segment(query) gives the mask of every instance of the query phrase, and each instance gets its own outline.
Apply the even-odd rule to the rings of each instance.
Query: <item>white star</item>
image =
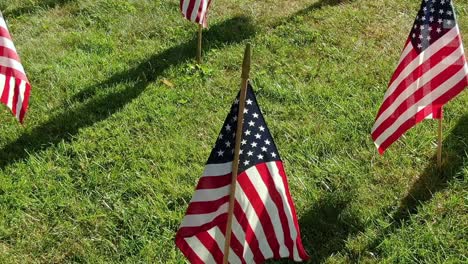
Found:
[[[243,154],[243,149],[240,149],[239,152],[239,154]]]
[[[423,39],[423,37],[421,33],[419,36],[419,39]]]
[[[424,21],[427,19],[424,17],[421,18],[423,22]]]
[[[442,19],[438,19],[437,23],[438,22],[440,24],[444,23],[443,22],[443,20]]]
[[[264,156],[260,154],[258,155],[257,156],[259,160],[263,159]]]
[[[435,12],[435,9],[433,8],[432,7],[430,11],[431,13]]]
[[[244,110],[244,114],[247,114],[248,113],[248,109],[246,107]]]
[[[424,29],[424,25],[421,25],[420,28],[422,31]]]
[[[263,131],[261,132],[265,131],[265,128],[263,126],[261,126],[259,127],[260,131]]]
[[[249,124],[249,126],[254,126],[255,124],[255,122],[251,121],[247,124]]]
[[[229,147],[231,146],[231,142],[227,141],[225,143],[226,147],[230,148]]]
[[[237,122],[237,116],[236,115],[232,117],[234,118],[232,118],[234,123],[236,120]]]
[[[223,140],[223,134],[220,134],[218,138],[221,140],[222,138]]]
[[[235,106],[236,105],[239,103],[239,99],[236,98],[234,102]]]
[[[250,150],[247,154],[248,156],[252,156],[253,154],[252,150],[251,152]]]
[[[434,17],[431,16],[429,19],[430,22],[433,22],[434,21]]]
[[[253,113],[253,117],[256,118],[260,117],[259,116],[257,113]]]
[[[452,11],[447,11],[448,16],[449,15],[452,15],[453,14]]]
[[[270,141],[268,140],[266,140],[264,141],[266,145],[270,145]]]
[[[223,156],[224,152],[225,151],[220,150],[217,152],[218,156]]]
[[[241,142],[242,145],[245,145],[247,142],[244,138]]]
[[[249,99],[247,100],[246,101],[247,105],[252,105],[252,103],[253,101]]]
[[[231,127],[228,123],[225,127],[226,131],[230,131],[231,129]]]
[[[451,26],[450,25],[452,24],[452,21],[451,20],[447,20],[447,25]]]
[[[445,13],[444,12],[443,9],[440,9],[439,12],[441,14]]]
[[[430,27],[429,26],[428,31],[432,31],[433,29],[434,28]]]
[[[261,149],[263,152],[267,152],[267,148],[266,147],[262,147]]]
[[[438,33],[442,33],[440,32],[442,31],[441,28],[437,28],[436,32],[437,31]]]
[[[426,39],[429,41],[431,40],[431,37],[429,36],[428,35]]]
[[[273,152],[272,151],[271,156],[274,158],[276,158],[277,154]]]
[[[261,135],[257,133],[255,136],[256,139],[260,139],[261,137]]]
[[[422,48],[422,44],[421,43],[417,45],[418,48]]]
[[[233,139],[234,138],[235,138],[236,133],[234,131],[232,134]]]
[[[445,0],[441,0],[441,3],[442,5],[445,4]]]
[[[244,165],[246,166],[250,163],[247,159],[245,162],[244,160]]]
[[[250,130],[246,130],[245,132],[245,136],[246,134],[247,136],[251,134],[251,131]]]
[[[257,143],[256,142],[252,142],[251,145],[253,147],[257,147]]]

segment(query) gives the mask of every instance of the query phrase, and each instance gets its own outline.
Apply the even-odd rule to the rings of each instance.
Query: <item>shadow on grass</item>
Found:
[[[76,0],[43,0],[38,3],[23,7],[4,12],[5,17],[16,17],[20,16],[24,14],[29,14],[34,13],[40,10],[50,9],[55,8],[55,7],[64,5],[70,2],[74,2]]]
[[[387,228],[383,232],[376,240],[371,243],[369,248],[371,251],[378,250],[379,245],[384,241],[387,236],[396,231],[405,223],[409,220],[412,215],[417,214],[419,206],[430,200],[436,193],[446,188],[451,180],[455,178],[460,173],[467,158],[468,144],[468,114],[460,119],[455,127],[446,138],[443,143],[444,162],[441,169],[437,168],[436,160],[436,156],[432,157],[433,162],[425,168],[423,172],[412,185],[407,194],[401,201],[398,209],[392,216],[393,223]]]
[[[300,10],[292,15],[287,19],[281,21],[273,27],[276,27],[280,25],[287,24],[296,19],[297,17],[304,16],[314,11],[323,8],[321,7],[332,6],[336,6],[336,5],[348,3],[353,1],[355,0],[320,0],[315,3],[301,10]]]
[[[349,236],[353,236],[359,232],[364,230],[364,226],[360,220],[360,218],[347,209],[351,201],[350,195],[344,195],[336,192],[327,194],[313,205],[310,210],[300,218],[299,223],[303,244],[310,257],[310,263],[322,263],[330,256],[343,250],[345,246],[346,240]],[[275,261],[272,263],[295,263],[290,260],[282,260],[280,261]]]
[[[413,214],[417,213],[418,205],[431,199],[434,194],[435,193],[447,187],[449,181],[455,177],[461,171],[468,148],[468,115],[464,115],[459,121],[448,137],[443,142],[444,163],[441,169],[438,169],[436,163],[436,156],[432,157],[434,162],[427,167],[417,181],[414,182],[406,197],[401,201],[400,206],[396,213],[394,214],[393,219],[398,222],[406,220]]]
[[[292,17],[305,15],[313,11],[321,8],[327,6],[333,6],[346,3],[353,1],[354,0],[321,0],[317,2],[306,8],[299,11],[295,13]]]
[[[118,73],[101,83],[84,89],[71,99],[76,106],[67,109],[57,115],[50,120],[36,127],[22,135],[15,141],[8,144],[0,150],[0,168],[25,158],[29,154],[42,150],[63,140],[68,141],[82,128],[90,126],[109,117],[141,94],[150,83],[154,81],[166,70],[171,67],[194,59],[197,41],[196,37],[185,43],[168,49],[161,53],[149,58],[131,69]],[[212,26],[204,35],[204,52],[220,46],[238,43],[253,36],[255,31],[250,19],[245,17],[236,17]],[[110,89],[107,93],[103,95],[96,92],[105,89]],[[118,84],[124,84],[124,89],[115,89]]]
[[[363,225],[360,221],[359,217],[353,214],[347,209],[351,200],[329,194],[317,202],[311,210],[300,219],[301,233],[303,240],[304,246],[309,254],[313,263],[321,263],[328,257],[343,250],[345,246],[346,239],[364,229]]]

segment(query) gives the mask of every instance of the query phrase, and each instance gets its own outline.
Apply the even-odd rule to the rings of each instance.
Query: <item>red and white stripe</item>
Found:
[[[5,21],[0,11],[0,102],[6,105],[12,111],[14,116],[22,123],[28,106],[31,87],[24,70],[8,30]]]
[[[207,25],[207,12],[209,7],[211,3],[211,0],[181,0],[180,3],[180,9],[184,17],[189,20],[195,23],[197,23],[204,26],[205,28]]]
[[[381,154],[394,142],[409,129],[427,117],[440,118],[442,106],[461,92],[468,84],[468,70],[458,26],[456,26],[422,52],[418,54],[411,41],[407,41],[398,66],[392,77],[382,105],[379,111],[374,125],[372,129],[372,137],[378,149]]]
[[[261,263],[268,259],[290,258],[296,261],[303,261],[309,259],[302,245],[296,213],[289,189],[282,162],[278,161],[272,161],[254,166],[239,174],[237,181],[231,243],[229,258],[229,263]],[[207,164],[204,174],[200,180],[183,221],[176,235],[176,244],[191,263],[222,263],[224,252],[225,231],[227,219],[232,162],[221,164]]]

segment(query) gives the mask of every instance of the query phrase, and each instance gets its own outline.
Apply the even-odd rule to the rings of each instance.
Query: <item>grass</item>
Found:
[[[419,1],[399,0],[349,1],[327,0],[305,0],[279,1],[216,0],[211,11],[210,29],[205,31],[204,62],[200,69],[194,65],[196,27],[179,17],[177,0],[41,0],[11,0],[0,3],[33,87],[25,128],[18,125],[5,108],[1,107],[0,166],[0,263],[184,263],[183,255],[173,245],[174,236],[229,106],[239,87],[242,50],[248,40],[254,48],[252,77],[259,101],[285,163],[300,222],[304,244],[314,263],[460,263],[468,261],[468,194],[467,190],[468,162],[468,94],[464,92],[447,105],[444,123],[444,171],[441,175],[433,168],[437,122],[427,121],[412,129],[383,156],[379,156],[370,138],[369,132],[417,10]],[[468,3],[459,0],[455,3],[464,40],[468,43]]]

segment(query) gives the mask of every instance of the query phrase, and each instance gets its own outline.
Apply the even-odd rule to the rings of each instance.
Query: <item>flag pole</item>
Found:
[[[439,169],[442,167],[442,140],[443,118],[443,108],[441,108],[441,115],[439,119],[438,126],[438,139],[437,158],[437,165]]]
[[[225,241],[223,264],[227,264],[228,263],[230,244],[231,240],[232,226],[235,198],[236,185],[237,181],[238,168],[243,127],[243,122],[248,80],[249,78],[251,63],[251,47],[249,42],[246,46],[243,62],[242,68],[241,83],[241,88],[239,106],[238,113],[236,135],[234,157],[232,165],[232,178],[230,188],[230,196],[229,203],[228,216],[226,228]]]
[[[199,64],[200,65],[202,61],[202,35],[203,27],[200,23],[198,29],[198,39],[197,56],[197,64]]]

